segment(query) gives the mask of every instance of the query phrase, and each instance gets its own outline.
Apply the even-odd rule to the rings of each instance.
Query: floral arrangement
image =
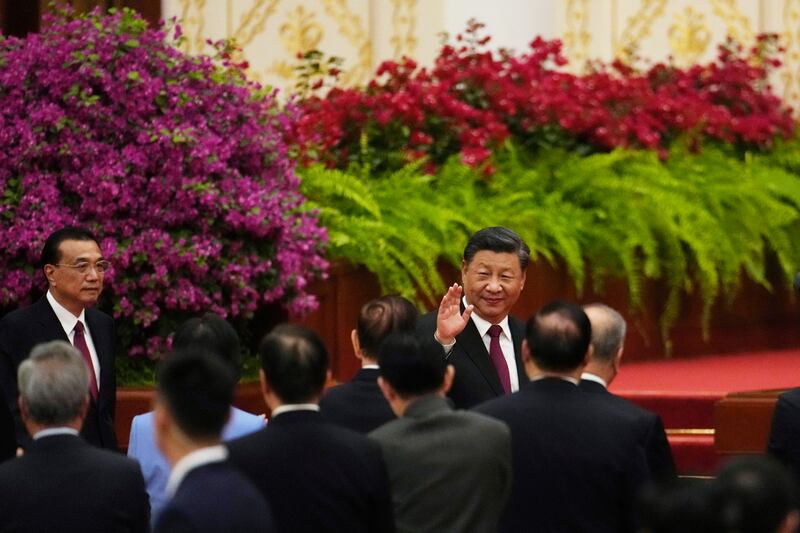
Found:
[[[5,193],[0,201],[0,308],[21,305],[43,288],[34,267],[44,238],[59,226],[78,224],[93,227],[102,238],[101,247],[114,266],[106,277],[106,293],[112,305],[122,346],[131,355],[156,356],[163,352],[177,321],[209,310],[231,318],[248,317],[265,304],[280,301],[294,314],[303,314],[317,305],[307,288],[309,282],[323,275],[328,265],[323,255],[327,234],[305,205],[284,138],[296,115],[294,108],[278,106],[273,93],[248,80],[223,44],[217,45],[218,57],[190,57],[179,51],[180,27],[168,24],[153,30],[133,11],[112,11],[108,16],[97,11],[81,17],[64,11],[46,19],[44,29],[23,39],[0,38],[0,186]]]
[[[333,88],[323,96],[313,95],[302,100],[302,116],[295,126],[294,137],[306,162],[320,161],[331,167],[344,169],[352,162],[366,163],[377,169],[395,169],[412,160],[426,157],[431,171],[456,153],[464,163],[492,172],[489,162],[493,150],[510,137],[527,149],[560,147],[584,153],[606,152],[618,147],[653,149],[666,158],[671,141],[680,136],[689,136],[695,146],[709,139],[751,148],[769,147],[776,136],[790,137],[795,127],[791,112],[768,88],[767,74],[776,65],[777,37],[762,34],[750,51],[730,41],[723,45],[715,62],[683,68],[659,63],[641,72],[619,62],[590,64],[587,74],[577,75],[558,69],[565,64],[560,42],[535,39],[526,53],[492,52],[484,49],[490,38],[481,36],[482,24],[472,21],[456,43],[443,45],[432,69],[421,68],[411,59],[383,62],[366,88]]]

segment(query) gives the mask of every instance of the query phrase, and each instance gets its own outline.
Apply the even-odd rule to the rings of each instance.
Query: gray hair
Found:
[[[627,327],[625,319],[615,309],[600,303],[595,303],[584,306],[584,310],[590,318],[592,331],[591,342],[593,349],[593,357],[600,362],[610,362],[623,345]]]
[[[20,396],[26,405],[31,421],[41,425],[50,426],[68,423],[80,415],[88,392],[89,380],[87,367],[80,354],[70,343],[63,341],[53,341],[36,345],[28,358],[21,363],[18,370],[18,385]]]

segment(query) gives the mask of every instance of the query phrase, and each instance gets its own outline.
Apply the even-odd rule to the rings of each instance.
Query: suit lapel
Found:
[[[457,337],[456,347],[460,347],[465,354],[479,370],[496,395],[502,395],[504,392],[501,385],[496,371],[487,351],[483,341],[472,319],[470,319],[466,327]]]
[[[44,296],[35,305],[37,306],[36,315],[39,322],[42,328],[40,339],[45,340],[61,340],[69,342],[69,339],[50,304]]]

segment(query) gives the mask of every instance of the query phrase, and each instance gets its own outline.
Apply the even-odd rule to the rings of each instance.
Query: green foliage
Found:
[[[698,293],[703,301],[703,333],[707,331],[712,305],[721,298],[730,302],[737,292],[743,275],[772,290],[765,272],[768,257],[775,256],[787,285],[800,260],[800,141],[779,142],[771,152],[745,153],[742,158],[728,146],[706,146],[696,154],[677,141],[664,161],[651,151],[622,149],[588,156],[556,149],[532,153],[508,144],[494,155],[495,174],[489,179],[453,159],[431,176],[424,175],[416,164],[387,175],[371,175],[368,168],[353,168],[346,173],[317,166],[302,171],[304,190],[331,233],[330,257],[364,265],[378,276],[384,290],[435,302],[444,287],[435,266],[440,258],[458,266],[465,241],[476,228],[501,224],[517,230],[531,247],[533,257],[564,265],[580,293],[588,283],[600,293],[608,279],[621,278],[627,282],[632,309],[642,309],[646,280],[658,280],[667,289],[660,319],[663,341],[668,344],[669,331],[679,314],[682,294]]]

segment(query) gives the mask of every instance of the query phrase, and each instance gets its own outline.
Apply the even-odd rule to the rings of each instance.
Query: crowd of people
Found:
[[[80,228],[62,229],[49,236],[41,258],[49,292],[34,305],[12,312],[0,322],[0,382],[5,400],[0,485],[0,531],[319,532],[630,532],[675,533],[792,532],[800,522],[793,480],[781,464],[760,456],[728,463],[714,480],[679,479],[661,418],[607,391],[620,369],[626,329],[624,317],[604,304],[579,305],[562,299],[545,304],[524,323],[509,314],[524,287],[530,250],[515,232],[497,226],[478,231],[465,246],[461,285],[451,285],[436,311],[420,316],[411,301],[386,295],[364,304],[351,335],[353,351],[363,367],[351,381],[324,390],[330,376],[328,351],[318,336],[307,328],[287,324],[276,327],[259,343],[260,386],[270,419],[239,410],[231,405],[240,373],[240,345],[234,328],[214,313],[186,321],[175,333],[172,351],[159,366],[154,409],[133,419],[127,457],[117,453],[113,432],[113,320],[94,308],[108,264],[92,234]],[[785,463],[792,436],[783,431],[773,446]]]

